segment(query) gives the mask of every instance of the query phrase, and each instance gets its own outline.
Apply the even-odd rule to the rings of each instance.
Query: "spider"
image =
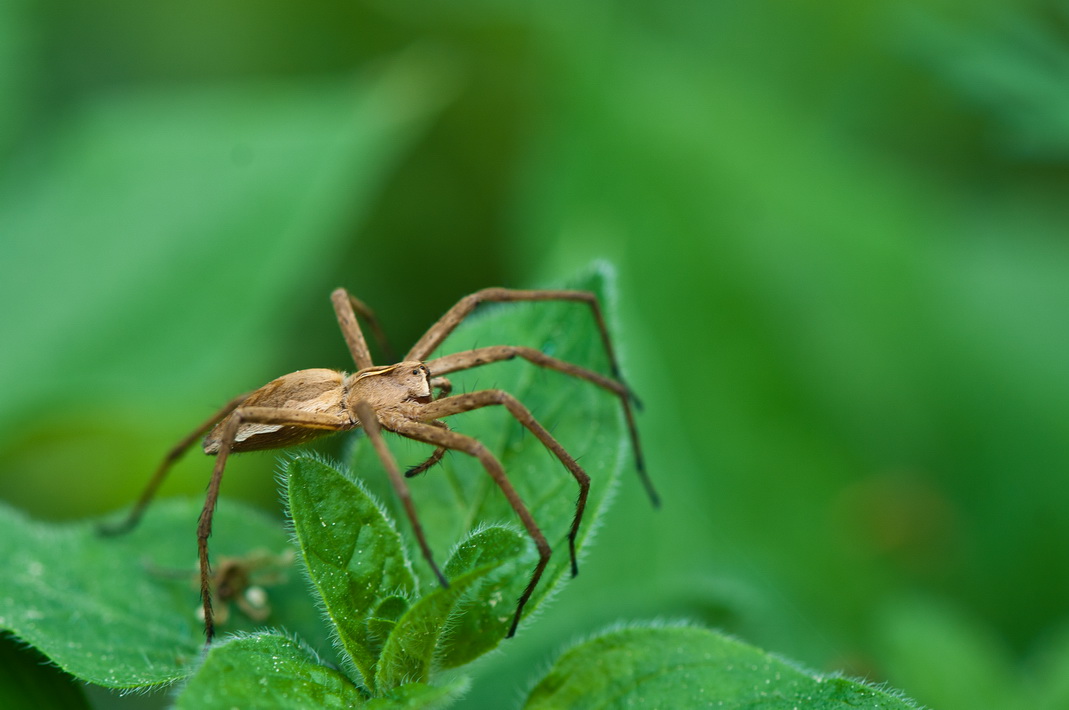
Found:
[[[587,381],[619,397],[629,431],[638,473],[655,507],[660,501],[645,470],[631,405],[639,402],[622,380],[598,300],[592,292],[568,290],[518,290],[489,287],[462,298],[423,335],[399,363],[383,366],[374,365],[356,314],[363,316],[383,350],[388,350],[383,332],[372,310],[341,287],[330,295],[339,325],[357,370],[353,374],[327,369],[305,369],[283,376],[233,399],[167,453],[127,517],[117,525],[103,528],[105,534],[119,534],[135,527],[172,465],[203,435],[203,452],[216,458],[197,530],[201,598],[204,614],[206,642],[210,644],[214,634],[208,540],[226,462],[231,453],[288,447],[332,433],[364,428],[402,504],[424,558],[443,587],[449,584],[431,554],[405,479],[429,469],[451,449],[476,458],[510,504],[538,550],[538,561],[518,601],[507,636],[514,636],[525,605],[535,589],[551,555],[551,547],[523,501],[512,486],[499,460],[478,440],[451,430],[441,419],[488,406],[502,406],[554,454],[575,479],[580,489],[568,537],[572,576],[578,573],[575,544],[591,481],[581,466],[514,396],[497,388],[452,395],[452,384],[443,375],[516,358]],[[531,347],[504,345],[483,347],[425,360],[482,302],[565,301],[584,303],[591,308],[609,361],[612,378],[559,359]],[[381,434],[386,431],[436,447],[428,459],[402,475]]]

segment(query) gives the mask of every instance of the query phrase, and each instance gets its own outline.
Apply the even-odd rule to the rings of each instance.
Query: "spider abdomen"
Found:
[[[244,407],[267,407],[272,409],[334,414],[344,410],[346,373],[329,369],[318,368],[297,371],[276,379],[251,393],[235,411],[218,423],[204,439],[203,451],[211,456],[219,452],[221,434],[232,418],[239,415]],[[238,428],[231,450],[235,452],[281,448],[306,442],[332,432],[328,430],[278,424],[244,423]]]

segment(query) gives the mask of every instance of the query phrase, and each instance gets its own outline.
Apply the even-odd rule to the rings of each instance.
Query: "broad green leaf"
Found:
[[[330,467],[312,458],[299,457],[289,463],[286,477],[287,495],[294,528],[311,578],[335,627],[338,638],[369,690],[373,688],[374,668],[382,630],[380,622],[369,625],[369,619],[384,600],[415,593],[417,587],[399,534],[375,501],[360,486]]]
[[[587,382],[538,367],[520,359],[448,375],[457,392],[499,387],[515,395],[577,460],[591,477],[590,496],[577,543],[582,550],[622,469],[627,469],[627,485],[640,485],[634,472],[634,459],[618,397]],[[570,574],[567,536],[574,514],[578,485],[566,468],[500,406],[449,417],[450,427],[481,440],[498,459],[555,552],[542,580],[524,611],[532,613],[561,577]],[[543,302],[484,305],[449,337],[436,355],[496,344],[523,345],[607,375],[608,360],[589,308],[584,304]],[[519,518],[483,468],[468,456],[454,451],[435,467],[409,482],[416,508],[435,553],[440,557],[474,530],[489,524],[519,524]],[[396,512],[400,512],[384,473],[365,436],[355,440],[351,454],[352,469]],[[598,293],[612,330],[613,303],[607,296],[609,275],[603,268],[565,285]],[[430,453],[429,447],[393,437],[389,440],[403,466],[417,463]],[[511,580],[494,591],[503,599],[518,599],[529,578],[527,571],[518,570]],[[425,564],[415,564],[416,573],[430,584],[434,580]]]
[[[33,708],[37,710],[82,710],[90,707],[79,684],[70,676],[48,663],[46,659],[33,649],[20,647],[14,639],[0,635],[0,708]]]
[[[764,651],[707,630],[687,626],[633,627],[610,631],[578,645],[563,654],[529,695],[524,710],[623,710],[627,708],[681,708],[714,707],[726,710],[842,710],[864,708],[871,710],[912,710],[919,706],[892,693],[840,677],[813,675]]]
[[[53,524],[33,522],[14,510],[0,505],[0,547],[3,551],[4,575],[0,604],[0,627],[37,648],[59,667],[83,681],[120,688],[166,683],[185,677],[204,646],[203,623],[198,616],[199,602],[195,529],[201,501],[169,499],[152,506],[138,527],[119,537],[101,537],[92,522]],[[223,500],[217,510],[211,547],[215,561],[229,555],[238,559],[267,552],[285,559],[289,544],[282,525],[234,501]],[[308,603],[306,584],[296,569],[280,568],[262,582],[272,614],[264,621],[281,624],[329,652],[323,625]],[[264,622],[246,618],[235,603],[230,610],[228,622],[218,626],[219,632],[252,628]]]
[[[462,629],[454,628],[455,623],[461,623],[465,612],[463,601],[479,589],[479,585],[523,550],[522,538],[514,532],[501,528],[492,528],[476,533],[460,547],[443,570],[450,582],[448,588],[438,587],[423,597],[398,620],[385,644],[376,671],[376,688],[378,693],[390,691],[407,682],[423,682],[428,678],[444,633],[459,634],[476,631],[490,635],[488,640],[473,639],[469,641],[480,654],[500,642],[503,631],[499,621],[492,619],[483,628],[468,626]],[[475,604],[490,604],[499,599],[492,589],[490,600]],[[505,606],[510,617],[513,609],[507,601]],[[468,649],[462,644],[456,656]],[[483,618],[489,615],[482,611],[478,617]]]
[[[267,632],[234,638],[212,646],[202,665],[183,690],[176,705],[181,710],[229,710],[233,708],[261,708],[265,710],[302,710],[308,708],[351,708],[363,705],[366,696],[340,671],[322,664],[307,648],[287,637]]]
[[[484,564],[501,564],[498,568],[479,583],[460,604],[460,612],[450,620],[449,632],[441,641],[435,655],[436,663],[443,668],[454,668],[469,662],[496,647],[503,639],[513,618],[515,599],[505,595],[515,578],[527,578],[538,558],[525,535],[513,529],[501,527],[488,527],[473,534],[459,545],[445,567],[445,574],[451,579],[468,570],[473,570]]]

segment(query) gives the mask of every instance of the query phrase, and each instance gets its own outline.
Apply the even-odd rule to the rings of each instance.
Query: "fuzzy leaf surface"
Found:
[[[202,501],[174,499],[160,501],[149,509],[139,526],[124,536],[102,537],[91,521],[56,524],[36,522],[5,506],[0,506],[0,545],[4,552],[5,575],[0,602],[0,627],[34,646],[64,670],[82,680],[109,687],[120,688],[166,683],[185,677],[203,648],[203,623],[196,614],[199,604],[195,529]],[[234,501],[222,501],[216,513],[213,541],[213,560],[228,556],[239,558],[266,551],[281,558],[289,547],[286,533],[277,522]],[[272,610],[267,621],[281,623],[317,646],[327,646],[325,631],[315,612],[309,608],[305,583],[295,569],[281,569],[273,583],[263,585]],[[226,624],[219,624],[219,633],[254,628],[262,623],[246,618],[235,605]]]
[[[289,638],[271,633],[259,633],[222,642],[212,645],[203,664],[183,690],[177,702],[178,710],[228,710],[235,707],[260,708],[276,710],[296,710],[312,707],[328,709],[360,707],[366,697],[344,674],[319,662],[309,651]]]
[[[380,646],[380,626],[368,622],[384,600],[395,600],[416,593],[416,584],[399,534],[375,501],[358,485],[336,470],[312,458],[302,457],[293,460],[287,468],[286,485],[293,526],[311,578],[334,625],[340,642],[369,689],[373,688],[376,648]]]
[[[683,708],[714,707],[726,710],[841,710],[864,708],[871,710],[915,710],[918,706],[905,699],[850,679],[815,675],[751,646],[701,628],[682,626],[628,628],[611,631],[576,646],[564,653],[530,694],[523,710],[623,710],[629,708]]]
[[[449,579],[488,564],[496,568],[478,583],[477,588],[460,602],[460,611],[450,621],[448,634],[444,635],[435,654],[437,663],[443,668],[452,668],[464,665],[496,647],[503,639],[513,618],[515,601],[513,597],[505,596],[514,579],[529,574],[537,560],[537,556],[525,535],[515,529],[491,526],[476,532],[458,546],[444,568]]]
[[[390,691],[405,683],[422,682],[428,679],[443,636],[448,628],[448,638],[465,632],[454,627],[467,616],[468,608],[462,608],[461,602],[472,597],[471,605],[478,610],[491,606],[498,593],[493,587],[481,584],[491,575],[523,552],[523,541],[518,533],[504,528],[491,528],[476,533],[463,543],[447,563],[443,571],[451,583],[448,588],[438,587],[418,601],[398,620],[385,644],[377,669],[376,686],[379,692]],[[495,620],[483,630],[488,637],[484,640],[471,640],[476,644],[497,645],[505,632],[500,622]],[[511,603],[505,603],[509,619],[513,610]]]

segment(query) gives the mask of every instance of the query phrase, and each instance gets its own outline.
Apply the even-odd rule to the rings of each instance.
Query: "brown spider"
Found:
[[[539,559],[515,610],[508,637],[515,633],[523,609],[537,585],[552,553],[548,542],[510,482],[497,458],[478,440],[450,430],[442,418],[488,406],[501,405],[548,448],[574,476],[580,489],[569,537],[572,575],[577,573],[575,542],[588,494],[590,477],[519,401],[503,390],[492,389],[451,396],[451,385],[443,375],[517,357],[536,365],[583,379],[619,396],[629,429],[638,471],[655,506],[659,501],[644,468],[631,406],[634,396],[622,381],[602,313],[594,293],[566,290],[519,290],[488,288],[464,297],[438,320],[397,364],[375,367],[355,314],[365,317],[380,344],[386,341],[372,310],[342,288],[331,294],[339,325],[358,371],[352,374],[326,369],[299,370],[234,399],[168,452],[125,521],[103,531],[115,535],[136,525],[172,465],[204,434],[203,451],[217,456],[197,530],[201,596],[208,644],[214,635],[210,585],[212,579],[207,544],[224,469],[229,453],[291,446],[331,433],[363,427],[382,462],[401,501],[425,559],[443,586],[449,585],[432,556],[405,481],[381,434],[383,430],[436,446],[430,458],[406,473],[410,477],[436,464],[450,448],[476,458],[502,492],[538,548]],[[529,347],[505,345],[483,347],[424,361],[481,302],[572,301],[590,305],[611,365],[612,379]]]

